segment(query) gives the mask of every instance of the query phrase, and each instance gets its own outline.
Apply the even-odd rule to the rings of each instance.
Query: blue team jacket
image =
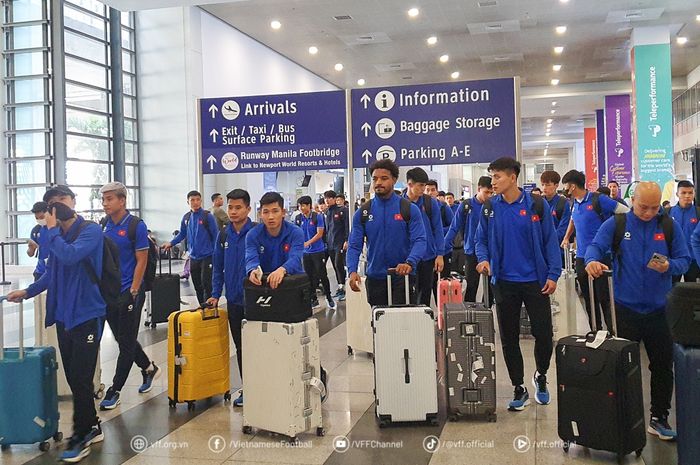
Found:
[[[430,198],[431,206],[431,218],[427,216],[424,205],[424,196],[421,195],[416,201],[412,203],[418,207],[422,218],[424,227],[426,240],[425,251],[421,260],[427,261],[434,259],[439,255],[442,256],[446,253],[445,250],[444,233],[440,204],[436,199]],[[402,196],[410,201],[406,193]]]
[[[568,200],[565,205],[561,219],[558,219],[556,215],[556,208],[560,198],[564,197],[556,193],[551,200],[547,200],[550,206],[551,213],[554,221],[554,226],[556,230],[559,243],[562,242],[569,224],[571,217],[571,206]]]
[[[682,208],[677,204],[669,210],[669,214],[680,226],[686,239],[689,252],[692,248],[691,238],[699,223],[699,219],[697,215],[696,206],[693,204],[686,208]],[[691,254],[691,262],[696,260]]]
[[[423,214],[413,202],[410,209],[411,217],[408,225],[403,219],[400,212],[400,197],[394,193],[388,200],[375,196],[372,200],[370,214],[363,226],[361,218],[362,210],[358,208],[353,217],[353,223],[350,234],[347,257],[347,266],[350,273],[357,272],[365,238],[367,238],[368,250],[367,255],[368,261],[367,276],[376,279],[386,279],[388,268],[393,268],[402,263],[409,263],[413,268],[415,274],[417,263],[422,260],[425,254],[426,234],[422,218]]]
[[[240,232],[236,232],[231,222],[220,232],[216,242],[213,256],[212,297],[219,299],[222,294],[224,283],[225,285],[227,301],[235,305],[244,305],[244,281],[247,275],[245,267],[246,239],[247,235],[255,226],[249,218],[247,222],[243,227]],[[220,234],[226,234],[226,239],[222,247]]]
[[[641,313],[649,313],[663,309],[666,304],[666,295],[672,287],[672,275],[680,275],[686,272],[690,263],[690,257],[684,236],[678,223],[674,220],[674,235],[672,245],[672,253],[670,257],[662,227],[657,217],[647,222],[642,221],[632,212],[627,212],[625,235],[620,244],[620,256],[613,256],[613,270],[615,301],[634,311]],[[586,252],[585,259],[587,265],[592,261],[601,261],[613,244],[615,228],[615,218],[610,218],[603,223]],[[646,267],[654,252],[669,257],[670,266],[668,271],[663,274]]]
[[[27,287],[27,298],[31,298],[46,290],[47,296],[45,326],[50,326],[59,321],[69,330],[92,319],[104,317],[106,313],[106,306],[97,283],[93,283],[85,265],[90,264],[98,277],[102,275],[102,249],[104,240],[101,227],[96,224],[88,224],[72,242],[66,242],[73,238],[81,223],[86,221],[79,215],[76,221],[64,235],[59,227],[49,228],[46,234],[46,245],[49,250],[46,271],[39,280]]]
[[[464,245],[464,251],[466,255],[473,255],[475,252],[476,236],[476,232],[480,219],[483,205],[476,196],[471,199],[471,207],[470,212],[466,213],[462,202],[460,203],[445,237],[445,244],[452,244],[455,236],[462,230]]]
[[[185,219],[187,215],[183,216],[179,234],[170,242],[174,246],[187,238],[188,251],[192,259],[199,260],[209,257],[213,254],[214,246],[214,242],[218,234],[216,219],[211,212],[207,212],[206,228],[204,223],[203,216],[204,209],[200,209],[192,213],[188,222]]]
[[[700,224],[698,224],[693,233],[691,237],[691,241],[692,253],[697,263],[700,264]]]
[[[271,237],[263,223],[252,228],[248,233],[246,239],[246,251],[245,255],[246,265],[246,276],[260,265],[264,273],[272,273],[282,265],[286,270],[287,274],[300,274],[304,273],[302,262],[304,249],[304,241],[302,229],[284,220],[280,233],[277,237]]]

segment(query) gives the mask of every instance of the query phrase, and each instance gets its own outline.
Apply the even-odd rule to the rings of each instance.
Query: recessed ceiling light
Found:
[[[551,85],[555,86],[559,84],[559,79],[552,79],[551,81]],[[556,110],[551,110],[554,111]]]
[[[553,107],[557,105],[557,101],[553,101],[551,104]]]
[[[334,69],[337,71],[342,71],[344,67],[342,63],[337,63],[336,65],[335,63]]]
[[[561,3],[565,4],[569,2],[569,0],[560,0],[560,4]]]
[[[550,118],[545,121],[548,123],[552,123],[553,121],[554,120]]]
[[[440,55],[439,61],[443,63],[445,63],[449,61],[449,55],[445,54],[441,56]]]
[[[554,52],[555,54],[559,54],[563,53],[564,49],[564,47],[562,46],[557,46],[555,47],[554,48]]]
[[[357,84],[360,86],[364,86],[366,82],[365,79],[361,78],[359,80],[358,78]]]
[[[551,127],[553,123],[549,122],[551,123],[547,123],[547,128],[551,128]]]
[[[419,9],[414,7],[414,8],[409,9],[407,13],[408,13],[409,17],[417,17],[419,14]]]
[[[700,14],[698,15],[696,15],[696,21],[700,22]]]
[[[271,28],[276,30],[281,28],[281,22],[277,20],[272,20],[270,24]]]
[[[308,50],[309,54],[310,54],[314,55],[318,53],[318,48],[315,46],[310,46]]]
[[[562,66],[561,64],[556,64],[552,66],[553,71],[557,72],[561,70]]]
[[[556,113],[556,110],[552,109],[550,112],[551,115],[552,113],[552,115]]]
[[[547,157],[548,150],[549,149],[545,148],[543,153],[545,157],[546,155]]]
[[[561,35],[562,34],[566,33],[567,29],[567,26],[563,26],[557,26],[555,29],[556,33]]]
[[[438,39],[437,38],[436,36],[432,36],[427,39],[428,46],[429,45],[434,45],[436,44]]]
[[[460,74],[459,71],[455,71],[451,73],[451,77],[452,79],[456,79],[459,78]]]
[[[686,37],[680,36],[676,38],[676,40],[677,44],[682,45],[686,44],[688,42],[688,38]]]

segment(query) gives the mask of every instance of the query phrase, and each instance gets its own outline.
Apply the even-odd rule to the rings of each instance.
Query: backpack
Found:
[[[555,210],[557,220],[561,221],[562,218],[567,204],[567,198],[562,195],[560,195]],[[598,208],[600,209],[600,207],[598,204]]]
[[[116,244],[109,238],[103,236],[102,261],[102,273],[99,278],[92,266],[85,258],[82,262],[92,282],[98,286],[103,299],[108,306],[116,307],[118,304],[119,297],[121,293],[121,276],[119,254],[119,250]],[[76,232],[69,242],[73,243],[88,224],[97,224],[88,220],[84,220],[78,227]]]
[[[148,252],[147,263],[143,278],[144,291],[152,290],[152,286],[155,279],[158,261],[159,261],[159,250],[157,244],[148,237]],[[131,242],[135,251],[136,243],[136,233],[138,224],[144,221],[137,216],[131,215],[127,231],[127,236]],[[106,215],[100,222],[103,232],[105,229],[107,224],[108,218]]]
[[[608,219],[603,216],[602,208],[600,204],[600,195],[602,195],[598,192],[593,192],[592,195],[591,201],[593,209],[598,215],[600,217],[601,221],[606,221],[604,220]]]
[[[615,214],[615,229],[613,239],[613,243],[611,248],[614,255],[618,260],[622,257],[621,248],[621,243],[624,237],[626,226],[626,213],[622,214]],[[669,255],[672,255],[672,246],[674,234],[674,230],[673,219],[668,215],[664,213],[656,218],[661,227],[663,232]]]
[[[532,202],[531,208],[536,215],[542,220],[544,213],[544,202],[541,196],[532,196],[533,204]],[[492,210],[492,206],[489,198],[489,200],[484,201],[482,211],[482,213],[488,222],[489,216]]]
[[[411,202],[407,199],[403,197],[400,197],[400,214],[403,220],[408,224],[411,218],[411,211],[410,213]],[[361,215],[361,224],[364,226],[370,216],[372,198],[362,204],[360,207]]]
[[[449,226],[449,224],[447,218],[446,210],[449,206],[445,203],[440,203],[441,213],[442,222],[443,226]]]
[[[311,221],[316,225],[318,225],[318,213],[312,210],[311,215]],[[301,227],[303,214],[299,213],[295,218],[295,224],[300,227]],[[325,229],[324,231],[324,236],[325,234]]]
[[[228,233],[227,228],[224,228],[219,235],[219,244],[221,248],[225,250],[227,241],[227,235]],[[256,222],[252,222],[251,225],[251,229],[259,224]]]
[[[202,209],[202,225],[207,232],[207,233],[213,243],[214,239],[211,234],[208,228],[209,216],[209,210]],[[189,211],[184,215],[183,220],[185,223],[186,228],[189,223],[190,219],[192,215],[192,211]]]

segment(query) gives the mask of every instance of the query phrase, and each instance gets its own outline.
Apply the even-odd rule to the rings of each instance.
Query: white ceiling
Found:
[[[101,2],[118,10],[123,11],[133,11],[165,8],[183,6],[194,6],[219,3],[233,3],[237,1],[248,1],[246,0],[100,0]]]

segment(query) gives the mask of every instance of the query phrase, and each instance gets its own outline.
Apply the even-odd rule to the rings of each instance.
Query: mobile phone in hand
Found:
[[[647,266],[650,267],[652,266],[649,266],[653,263],[660,264],[664,264],[668,261],[668,257],[658,253],[654,253]]]

